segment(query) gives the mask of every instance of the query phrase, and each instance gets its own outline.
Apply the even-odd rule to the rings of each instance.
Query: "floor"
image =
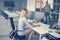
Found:
[[[2,35],[4,36],[0,36],[0,40],[13,40],[11,39],[6,35]]]

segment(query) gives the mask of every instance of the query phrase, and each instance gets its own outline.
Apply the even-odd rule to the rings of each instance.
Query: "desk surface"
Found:
[[[47,25],[43,23],[39,22],[38,24],[41,26],[37,27],[29,27],[40,34],[44,34],[49,32],[47,31],[51,30],[49,29],[49,25]]]
[[[42,26],[38,27],[29,27],[38,33],[40,34],[44,34],[48,33],[57,38],[60,38],[60,34],[56,33],[54,29],[49,29],[49,25],[47,25],[43,23],[40,22],[39,24]],[[49,31],[53,31],[54,32],[49,32]]]
[[[48,33],[57,38],[60,38],[60,34],[59,34],[55,32],[56,33]]]
[[[15,12],[3,11],[10,17],[19,17],[20,14],[19,14]]]
[[[50,32],[48,33],[57,38],[60,38],[60,34],[56,33],[56,30],[54,29],[49,30],[53,32]]]

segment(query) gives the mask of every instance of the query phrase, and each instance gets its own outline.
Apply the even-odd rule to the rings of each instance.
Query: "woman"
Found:
[[[30,29],[25,30],[25,27],[26,25],[31,26],[27,21],[26,15],[28,14],[28,10],[27,9],[23,9],[22,11],[21,9],[21,13],[19,18],[18,27],[17,31],[18,30],[17,32],[19,40],[25,40],[26,39],[26,35],[30,33],[32,30]]]

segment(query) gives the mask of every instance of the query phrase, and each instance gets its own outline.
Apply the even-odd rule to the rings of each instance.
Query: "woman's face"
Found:
[[[23,16],[26,16],[27,15],[27,11],[25,10],[23,10],[21,11]]]

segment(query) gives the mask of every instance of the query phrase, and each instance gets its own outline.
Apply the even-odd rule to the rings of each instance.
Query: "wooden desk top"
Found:
[[[47,25],[43,23],[40,22],[36,24],[39,24],[41,26],[33,27],[29,27],[40,34],[44,34],[49,32],[47,31],[51,30],[49,29],[49,25]]]

